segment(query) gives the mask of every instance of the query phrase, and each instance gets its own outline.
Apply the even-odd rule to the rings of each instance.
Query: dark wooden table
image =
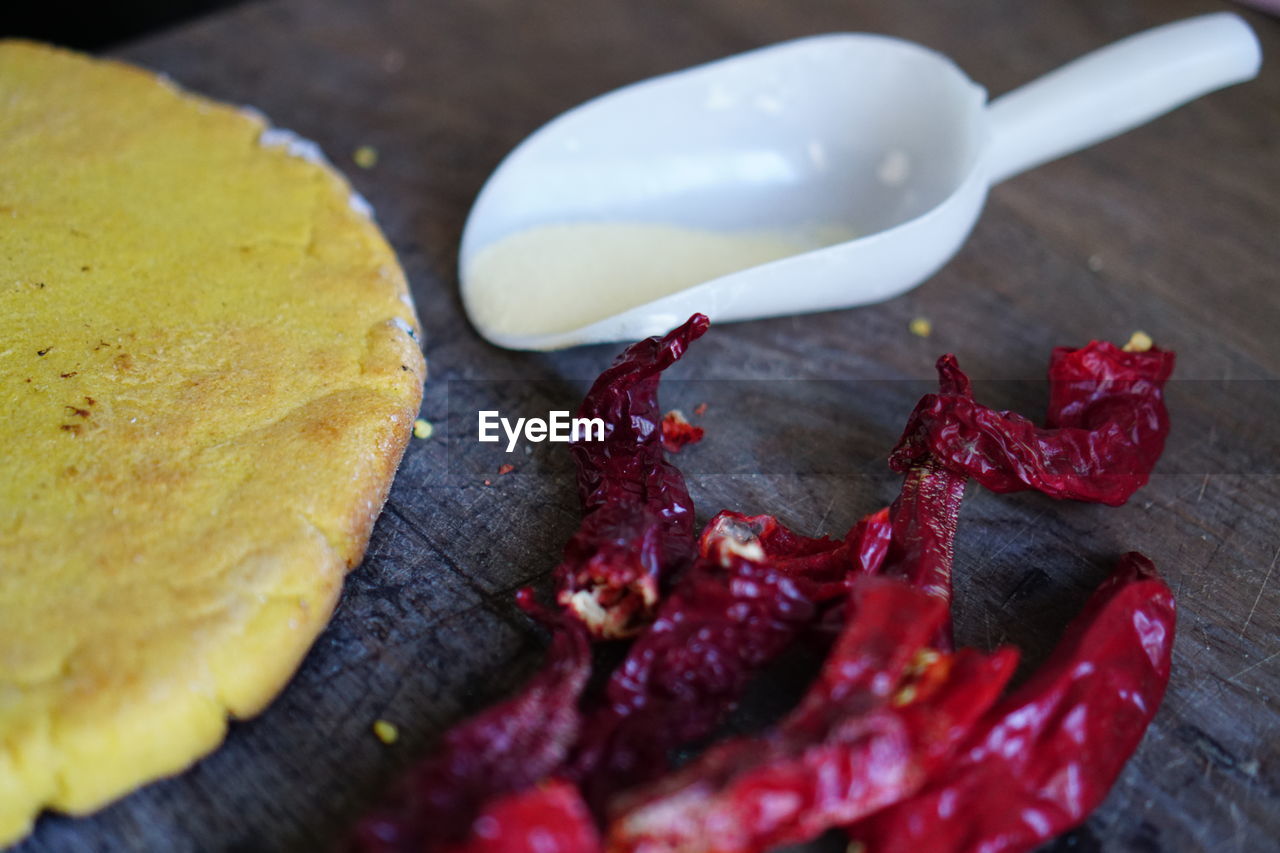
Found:
[[[1256,82],[1213,95],[1120,138],[997,187],[971,240],[954,261],[921,288],[884,306],[716,328],[673,373],[666,402],[686,408],[705,400],[707,440],[681,456],[703,519],[722,507],[775,511],[803,532],[839,532],[897,492],[883,460],[939,353],[950,350],[980,380],[1029,380],[1041,376],[1051,347],[1097,337],[1123,341],[1139,327],[1179,353],[1178,380],[1169,392],[1175,435],[1152,483],[1120,510],[970,490],[957,543],[959,639],[977,645],[1017,642],[1034,664],[1120,551],[1137,548],[1153,556],[1177,593],[1181,611],[1173,680],[1158,718],[1104,806],[1060,849],[1157,851],[1280,850],[1280,478],[1280,281],[1280,23],[1249,14],[1273,63]],[[728,0],[597,2],[288,0],[247,5],[117,51],[202,93],[260,107],[277,122],[319,142],[372,202],[409,275],[421,311],[432,372],[423,413],[439,426],[433,439],[412,443],[363,565],[351,574],[335,618],[282,696],[260,718],[233,725],[224,747],[179,777],[151,785],[89,819],[46,816],[20,851],[325,849],[400,768],[428,749],[447,725],[509,691],[535,666],[545,638],[511,606],[512,589],[543,581],[578,513],[562,445],[542,445],[501,478],[502,450],[473,440],[478,407],[529,416],[570,407],[616,349],[611,346],[548,354],[509,353],[484,344],[464,321],[455,287],[456,246],[469,204],[502,155],[540,124],[573,105],[621,84],[786,38],[827,31],[864,30],[904,36],[945,52],[996,95],[1107,41],[1168,20],[1222,7],[1208,0],[955,0],[939,3]],[[1039,383],[988,381],[979,391],[992,403],[1037,413],[1045,399]],[[369,731],[377,717],[400,725],[400,742],[384,747]],[[365,144],[380,152],[374,169],[355,168],[350,153]],[[917,315],[934,323],[928,340],[907,332]]]

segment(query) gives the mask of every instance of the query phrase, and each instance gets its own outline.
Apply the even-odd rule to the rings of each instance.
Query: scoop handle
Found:
[[[1028,169],[1125,132],[1206,93],[1256,77],[1261,63],[1261,48],[1250,26],[1235,13],[1221,12],[1194,17],[1141,32],[1083,56],[993,101],[987,108],[992,134],[987,163],[990,180],[993,185]]]

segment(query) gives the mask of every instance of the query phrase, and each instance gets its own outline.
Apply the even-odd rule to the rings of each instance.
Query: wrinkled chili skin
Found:
[[[899,496],[890,507],[891,537],[882,573],[888,576],[901,578],[930,595],[950,604],[952,592],[952,569],[954,561],[954,543],[967,476],[949,469],[930,458],[906,471]],[[950,621],[941,630],[939,641],[944,649],[952,648]]]
[[[817,680],[795,711],[765,736],[731,740],[713,747],[686,767],[650,786],[618,797],[605,843],[610,851],[642,853],[753,852],[807,839],[910,795],[949,757],[955,744],[995,700],[1016,666],[1016,653],[1007,649],[990,656],[968,650],[955,656],[933,655],[920,674],[907,671],[945,619],[946,604],[898,580],[871,577],[855,580],[849,620]]]
[[[952,569],[954,561],[954,542],[958,526],[959,514],[968,478],[965,472],[953,469],[934,456],[929,448],[930,423],[913,415],[890,459],[891,466],[905,475],[900,493],[889,509],[890,527],[888,550],[881,572],[887,576],[897,577],[950,605],[952,594]],[[968,378],[959,369],[953,355],[940,358],[937,365],[940,387],[939,396],[957,400],[970,399],[972,393]],[[934,642],[940,649],[949,650],[954,647],[951,622],[949,616]]]
[[[589,802],[599,812],[615,792],[650,780],[668,768],[670,751],[710,734],[734,706],[754,674],[777,656],[815,621],[823,605],[846,595],[849,577],[874,571],[884,555],[888,515],[882,511],[860,521],[844,540],[799,536],[768,516],[747,516],[725,511],[708,524],[699,542],[700,556],[663,602],[652,625],[634,641],[627,655],[606,684],[604,705],[588,716],[572,766]]]
[[[560,779],[552,781],[498,799],[490,803],[472,823],[470,835],[466,842],[452,849],[447,853],[598,853],[601,848],[600,838],[592,818],[573,784]]]
[[[1026,683],[992,709],[966,738],[954,761],[918,794],[850,828],[851,837],[866,844],[868,853],[1014,853],[1026,852],[1083,822],[1106,796],[1157,711],[1169,679],[1176,618],[1173,596],[1148,559],[1133,552],[1124,555],[1112,575],[1094,594],[1044,664]]]
[[[966,387],[958,393],[946,389],[922,399],[911,416],[903,440],[890,459],[893,469],[904,472],[930,457],[952,471],[965,474],[1000,494],[1032,488],[1052,497],[1121,505],[1146,482],[1163,449],[1170,425],[1162,390],[1174,367],[1174,353],[1153,348],[1145,352],[1126,352],[1107,342],[1093,342],[1079,350],[1056,348],[1049,367],[1050,403],[1046,428],[1038,427],[1021,415],[994,410],[976,403]],[[939,360],[939,372],[959,372],[952,355]]]
[[[661,373],[683,355],[690,343],[705,333],[710,323],[704,315],[695,314],[683,325],[664,336],[648,338],[627,348],[591,387],[578,412],[578,418],[600,418],[606,426],[603,442],[586,435],[571,443],[583,513],[581,525],[568,542],[556,571],[557,601],[580,618],[596,638],[628,637],[651,618],[663,579],[690,561],[694,542],[694,509],[682,473],[664,459],[662,416],[657,397]]]
[[[564,619],[557,623],[545,665],[517,695],[452,728],[445,736],[436,755],[412,768],[383,802],[357,825],[351,848],[366,853],[401,853],[442,850],[463,840],[474,815],[495,798],[527,788],[560,768],[577,737],[581,721],[577,703],[591,669],[590,645],[585,630],[573,620]],[[532,608],[530,592],[521,591],[521,605]]]

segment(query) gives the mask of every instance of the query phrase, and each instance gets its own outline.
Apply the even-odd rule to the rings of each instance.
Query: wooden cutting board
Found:
[[[1138,327],[1178,353],[1179,367],[1169,395],[1175,434],[1153,482],[1122,509],[1059,503],[1031,495],[998,497],[973,488],[963,510],[956,565],[960,641],[980,646],[1014,641],[1037,662],[1119,552],[1138,548],[1153,557],[1178,595],[1180,620],[1173,681],[1157,720],[1103,808],[1056,849],[1122,851],[1275,850],[1280,836],[1280,466],[1280,71],[1280,24],[1250,14],[1270,61],[1258,81],[1207,98],[1130,134],[997,187],[970,241],[957,258],[920,289],[880,307],[715,328],[672,373],[664,402],[687,411],[704,401],[707,440],[680,455],[703,520],[722,507],[775,512],[803,533],[838,532],[897,493],[884,459],[940,353],[955,352],[989,403],[1037,415],[1046,398],[1041,378],[1051,347],[1100,337],[1122,342]],[[351,574],[335,618],[283,695],[259,718],[233,726],[225,746],[180,777],[152,785],[90,818],[45,817],[19,851],[311,850],[328,848],[384,785],[456,720],[508,692],[536,665],[545,637],[512,607],[513,589],[544,582],[578,514],[564,446],[541,444],[513,456],[474,440],[478,408],[531,417],[570,408],[618,348],[605,345],[552,354],[511,353],[488,346],[466,325],[454,285],[456,246],[470,202],[504,153],[540,124],[585,99],[625,83],[791,37],[841,29],[891,33],[940,49],[997,95],[1100,44],[1162,22],[1224,6],[1205,0],[972,0],[948,3],[702,0],[599,2],[285,0],[251,4],[116,51],[201,93],[262,108],[275,122],[316,140],[373,204],[413,283],[432,371],[422,414],[438,426],[432,439],[413,441],[362,566]],[[783,686],[759,691],[742,725],[783,707],[793,694]],[[399,725],[401,740],[386,747],[369,730],[379,717]],[[354,166],[352,152],[367,144],[378,152],[372,169]],[[928,339],[907,331],[916,316],[932,321]]]

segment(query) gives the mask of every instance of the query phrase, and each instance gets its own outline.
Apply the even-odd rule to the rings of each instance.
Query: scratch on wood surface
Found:
[[[1243,638],[1247,629],[1256,610],[1265,588],[1280,557],[1280,547],[1278,547],[1262,583],[1259,588],[1257,595],[1239,634],[1240,638]]]
[[[1197,495],[1196,501],[1197,503],[1203,498],[1205,490],[1209,481],[1210,475],[1206,473]]]
[[[986,558],[989,563],[999,556],[1010,546],[1020,540],[1024,533],[1039,521],[1048,512],[1047,508],[1041,510],[1031,519],[1022,526],[1012,535],[1006,538],[999,547]]]
[[[1230,835],[1216,842],[1211,849],[1218,850],[1231,846],[1238,850],[1243,850],[1243,838],[1241,834],[1242,825],[1240,810],[1234,802],[1226,801],[1232,820],[1232,831]],[[1213,792],[1215,802],[1223,802],[1219,793]]]
[[[1201,492],[1204,483],[1192,486],[1184,492],[1171,495],[1163,500],[1155,500],[1147,502],[1143,507],[1144,511],[1159,510],[1165,510],[1173,513],[1181,518],[1206,530],[1201,519],[1196,516],[1188,516],[1178,511],[1178,504],[1189,498],[1194,493]]]
[[[1274,659],[1280,656],[1280,651],[1276,651],[1265,658],[1237,672],[1225,680],[1234,682],[1239,677],[1264,665]]]
[[[1211,644],[1203,623],[1198,622],[1190,629],[1185,633],[1190,633],[1191,629],[1199,632],[1200,638],[1196,645],[1196,651],[1188,658],[1188,664],[1194,664],[1206,653],[1212,650],[1212,644]]]
[[[1248,833],[1248,829],[1241,817],[1241,813],[1234,800],[1230,804],[1235,837],[1237,841],[1237,850],[1245,850],[1244,842],[1245,837]],[[1257,785],[1245,783],[1244,788],[1245,801],[1251,803],[1257,791]],[[1246,775],[1250,775],[1242,764],[1238,769]]]
[[[1216,540],[1212,551],[1201,567],[1201,571],[1209,569],[1218,555],[1229,540],[1235,533],[1235,528],[1233,527],[1223,536],[1213,535]],[[1214,576],[1212,572],[1205,572],[1204,576],[1204,582],[1198,594],[1203,597],[1207,589]],[[1207,540],[1207,537],[1202,537],[1202,540]]]
[[[835,492],[831,496],[826,508],[815,529],[818,536],[824,535],[824,526],[834,505],[836,498]]]
[[[1216,680],[1210,676],[1203,676],[1187,687],[1184,701],[1188,707],[1197,708],[1206,705],[1212,705],[1216,707],[1222,700],[1225,688],[1223,680],[1219,676]]]
[[[435,540],[427,531],[390,500],[385,505],[385,510],[400,520],[406,527],[417,535],[447,570],[475,595],[479,600],[477,607],[494,616],[518,634],[529,636],[534,631],[526,618],[513,616],[514,593],[524,586],[535,585],[550,575],[554,569],[547,568],[493,590],[487,590],[457,563]]]

